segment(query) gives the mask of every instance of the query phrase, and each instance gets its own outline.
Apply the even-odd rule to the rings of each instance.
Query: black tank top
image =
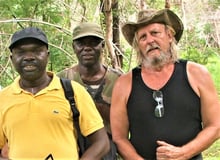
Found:
[[[175,63],[175,68],[173,73],[171,77],[165,85],[159,90],[163,93],[164,112],[164,116],[160,118],[155,117],[154,112],[155,108],[157,104],[153,97],[153,90],[148,87],[143,81],[141,75],[141,68],[139,67],[132,69],[132,88],[131,93],[128,100],[128,114],[130,134],[130,140],[132,144],[140,155],[147,159],[156,159],[156,148],[157,146],[156,141],[161,140],[176,146],[181,146],[185,144],[196,137],[197,134],[201,131],[202,127],[201,123],[200,106],[200,99],[193,90],[190,85],[187,76],[186,69],[186,65],[187,61],[180,60],[180,61]]]

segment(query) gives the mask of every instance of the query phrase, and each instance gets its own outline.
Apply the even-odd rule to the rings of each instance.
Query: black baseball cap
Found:
[[[48,47],[48,40],[46,34],[40,29],[36,27],[28,27],[23,29],[19,31],[18,31],[13,34],[11,39],[11,43],[9,47],[10,50],[12,50],[15,44],[21,40],[28,38],[31,38],[36,39],[42,42]]]

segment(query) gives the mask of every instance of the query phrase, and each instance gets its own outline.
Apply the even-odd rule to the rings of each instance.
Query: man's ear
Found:
[[[74,50],[74,41],[72,41],[72,47]]]
[[[102,48],[106,47],[105,46],[105,41],[104,40],[100,43],[102,43]]]

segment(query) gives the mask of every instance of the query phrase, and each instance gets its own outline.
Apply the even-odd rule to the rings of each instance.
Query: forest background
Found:
[[[178,14],[183,21],[185,30],[179,44],[181,58],[188,59],[207,66],[212,75],[215,84],[220,96],[220,48],[220,0],[46,0],[0,0],[0,85],[4,87],[11,83],[16,78],[17,74],[14,70],[10,61],[10,52],[8,48],[12,34],[16,31],[28,26],[36,26],[42,28],[46,33],[49,39],[50,61],[47,69],[56,73],[63,69],[72,65],[77,62],[72,49],[72,30],[78,23],[88,21],[100,24],[105,35],[106,43],[105,53],[103,55],[103,61],[105,64],[121,70],[126,73],[136,66],[136,60],[135,53],[125,40],[121,33],[120,28],[123,23],[130,21],[136,21],[137,12],[143,9],[150,8],[154,8],[158,9],[169,8]],[[220,139],[203,153],[205,160],[220,160]]]

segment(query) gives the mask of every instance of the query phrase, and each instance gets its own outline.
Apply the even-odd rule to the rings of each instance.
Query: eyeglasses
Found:
[[[164,116],[164,110],[163,99],[163,95],[161,91],[153,91],[153,97],[156,102],[157,102],[157,107],[156,105],[154,113],[156,117],[160,118]]]

